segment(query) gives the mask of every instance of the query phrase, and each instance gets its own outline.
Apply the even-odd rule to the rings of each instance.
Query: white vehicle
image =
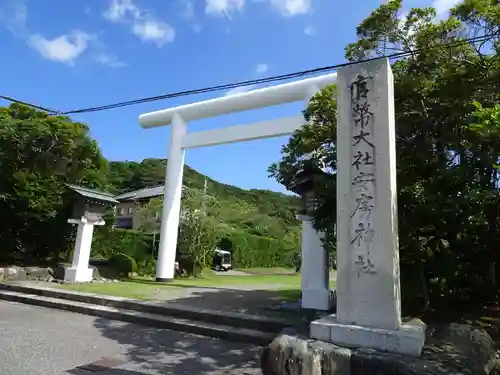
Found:
[[[223,271],[227,271],[232,269],[231,258],[231,254],[229,251],[217,249],[214,251],[213,260],[213,268],[218,272]]]

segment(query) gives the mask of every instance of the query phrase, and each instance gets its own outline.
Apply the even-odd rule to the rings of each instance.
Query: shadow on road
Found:
[[[168,300],[164,300],[164,303],[171,306],[192,306],[198,308],[212,309],[217,311],[232,312],[271,316],[277,313],[271,308],[279,306],[282,302],[292,298],[300,296],[300,292],[294,291],[278,292],[263,290],[245,290],[223,289],[194,289],[190,291],[189,296],[180,296],[174,299]],[[154,298],[159,301],[163,301],[160,294]]]
[[[151,375],[143,372],[132,371],[124,369],[110,369],[106,370],[97,372],[98,374],[103,375]],[[67,374],[74,375],[87,375],[92,374],[87,371],[79,369],[74,369],[67,371]]]
[[[119,369],[101,373],[108,375],[139,375],[143,371],[162,374],[189,375],[196,374],[260,374],[260,355],[262,348],[243,344],[167,330],[141,326],[99,318],[94,324],[104,337],[113,340],[127,348],[125,355],[128,357],[127,372],[123,372]],[[74,375],[82,375],[81,370],[75,370]]]
[[[293,318],[294,314],[290,312],[277,311],[277,307],[281,305],[283,302],[298,301],[300,297],[301,293],[300,289],[294,288],[279,290],[258,290],[256,285],[240,286],[231,289],[229,288],[188,286],[171,283],[159,284],[149,280],[130,280],[127,282],[157,286],[157,290],[149,299],[171,306],[192,306],[198,309],[209,309],[219,311],[281,317],[282,316]],[[262,288],[269,287],[263,284]]]

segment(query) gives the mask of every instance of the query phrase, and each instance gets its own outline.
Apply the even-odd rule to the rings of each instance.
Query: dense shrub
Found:
[[[138,267],[136,261],[131,256],[121,253],[112,255],[109,259],[109,266],[114,270],[121,276],[124,277],[129,276],[129,274],[137,272]]]
[[[153,257],[148,259],[144,259],[137,261],[137,271],[139,275],[144,276],[154,276],[156,271],[156,261]]]
[[[294,267],[293,258],[289,255],[297,251],[299,244],[290,244],[286,242],[272,238],[257,236],[242,231],[238,231],[228,235],[225,242],[227,245],[227,240],[231,241],[232,249],[232,263],[233,267],[243,268],[266,267]]]
[[[298,241],[285,241],[267,237],[257,236],[244,231],[235,231],[228,233],[222,231],[216,234],[219,239],[218,246],[232,252],[232,259],[233,267],[245,268],[254,267],[296,267],[296,257],[299,253],[300,246]],[[92,257],[110,258],[116,254],[126,254],[133,258],[137,263],[138,272],[142,275],[154,275],[156,266],[151,235],[132,230],[120,229],[110,229],[101,227],[95,229],[92,248]],[[180,249],[176,257],[183,269],[193,269],[192,261]],[[207,260],[209,265],[211,261],[211,254]],[[202,268],[202,264],[197,264],[196,268]]]
[[[132,230],[122,229],[112,229],[104,227],[98,227],[94,232],[92,247],[92,257],[97,257],[108,258],[115,254],[121,253],[130,255],[132,257],[137,261],[143,260],[151,258],[153,245],[151,235]]]

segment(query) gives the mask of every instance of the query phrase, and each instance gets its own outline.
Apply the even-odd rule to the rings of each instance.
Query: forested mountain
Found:
[[[207,194],[216,198],[219,202],[218,216],[222,222],[233,225],[250,233],[275,238],[282,238],[289,230],[296,231],[298,226],[295,216],[300,204],[300,198],[266,190],[253,189],[247,190],[218,182],[196,171],[188,166],[185,166],[183,181],[185,186],[193,189],[204,190],[205,178],[207,182]],[[165,180],[165,174],[166,160],[150,158],[140,162],[126,161],[115,161],[109,163],[108,181],[110,190],[116,193],[120,193],[163,184]]]

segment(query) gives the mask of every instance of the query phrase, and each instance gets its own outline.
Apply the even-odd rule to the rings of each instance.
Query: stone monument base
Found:
[[[493,375],[499,373],[500,361],[497,357],[495,343],[485,330],[476,327],[452,323],[444,326],[433,326],[430,330],[432,334],[428,339],[420,357],[378,351],[373,349],[351,349],[340,347],[331,343],[316,340],[305,337],[289,329],[283,330],[263,352],[261,358],[261,367],[263,375],[288,375],[292,374],[313,375],[432,375],[455,374],[484,375]]]
[[[315,339],[328,342],[331,342],[344,347],[355,348],[364,348],[373,349],[385,352],[397,353],[416,357],[420,356],[425,343],[426,333],[426,324],[419,320],[415,320],[402,324],[399,330],[394,330],[375,328],[357,325],[349,325],[338,322],[335,315],[330,315],[310,323],[310,336]]]
[[[64,274],[64,280],[73,283],[90,282],[93,278],[93,269],[86,267],[65,267]]]

